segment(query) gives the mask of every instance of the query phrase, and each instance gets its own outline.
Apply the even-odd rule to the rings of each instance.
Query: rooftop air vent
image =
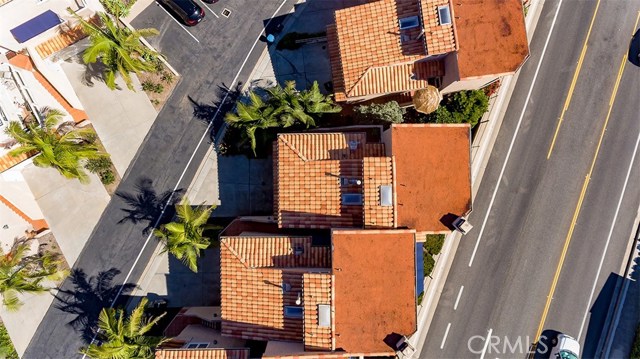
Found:
[[[353,151],[357,150],[359,143],[359,142],[355,140],[352,140],[348,142],[349,149],[352,151]]]
[[[340,177],[340,185],[344,187],[349,185],[360,186],[362,185],[362,180],[361,180],[357,178],[344,177]]]
[[[392,206],[393,204],[393,195],[392,186],[390,185],[381,185],[380,188],[380,205],[383,206]]]
[[[293,249],[295,257],[296,256],[299,256],[303,254],[304,252],[304,247],[300,246],[297,246]]]
[[[289,292],[291,289],[291,284],[287,283],[283,283],[282,285],[282,289],[283,293]]]
[[[329,327],[331,326],[330,305],[324,304],[319,304],[318,307],[318,323],[320,327]]]
[[[410,16],[412,17],[408,17],[399,19],[399,24],[400,30],[402,30],[414,28],[419,26],[419,20],[418,16]]]
[[[440,25],[450,25],[451,23],[451,17],[449,5],[443,5],[445,6],[440,6],[438,7],[438,11],[440,23]]]

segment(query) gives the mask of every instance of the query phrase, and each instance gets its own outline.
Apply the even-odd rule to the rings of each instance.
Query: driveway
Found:
[[[64,298],[56,299],[47,312],[26,350],[24,358],[77,358],[79,348],[87,343],[101,305],[113,302],[122,284],[136,282],[152,254],[154,241],[148,230],[157,223],[157,219],[170,220],[171,213],[163,212],[164,204],[174,190],[184,188],[190,183],[195,171],[207,152],[210,141],[210,133],[206,132],[209,119],[215,114],[222,99],[226,98],[224,88],[235,88],[238,82],[245,82],[265,45],[255,41],[263,30],[264,20],[289,11],[295,1],[277,0],[226,0],[215,5],[218,12],[223,6],[232,10],[229,18],[217,18],[209,13],[203,22],[190,29],[200,42],[196,42],[158,6],[152,4],[133,21],[135,28],[157,26],[162,34],[150,40],[169,60],[182,76],[182,80],[158,116],[124,176],[116,194],[109,203],[74,267],[75,275],[62,285]],[[109,275],[113,290],[99,292],[92,284],[105,275]],[[97,299],[75,304],[72,297]],[[65,305],[71,301],[73,306]]]

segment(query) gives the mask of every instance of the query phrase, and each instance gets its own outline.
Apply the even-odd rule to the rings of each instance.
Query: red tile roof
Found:
[[[305,351],[322,350],[329,351],[333,349],[332,346],[333,330],[332,326],[324,327],[319,326],[318,305],[330,305],[333,313],[332,298],[332,275],[328,273],[304,273],[303,278],[304,328],[304,343]],[[333,317],[331,322],[334,322]]]
[[[343,227],[359,227],[363,225],[363,206],[355,205],[345,206],[341,204],[341,195],[345,193],[362,193],[362,187],[355,184],[340,186],[340,176],[362,180],[363,170],[363,157],[384,157],[384,145],[380,143],[367,143],[365,133],[299,133],[297,134],[279,134],[274,147],[274,179],[275,215],[281,228],[320,228]],[[349,149],[349,143],[357,144],[357,149],[353,150]]]
[[[455,125],[423,124],[401,124],[391,126],[391,150],[396,162],[395,179],[397,195],[397,220],[398,226],[416,229],[418,231],[450,231],[441,221],[443,217],[451,214],[457,216],[465,214],[471,209],[470,129],[468,124]]]
[[[395,351],[384,342],[385,338],[392,333],[410,335],[415,332],[417,323],[415,301],[415,230],[332,230],[332,264],[334,277],[335,335],[335,348],[350,352],[372,353],[394,355]]]
[[[210,349],[161,349],[155,351],[155,359],[249,359],[249,349],[217,349],[214,348]]]
[[[295,306],[298,296],[303,290],[303,275],[311,268],[328,269],[330,260],[328,247],[313,247],[311,237],[221,237],[221,290],[222,334],[246,339],[303,341],[303,319],[284,318],[284,306]],[[303,253],[294,254],[294,248],[303,248]],[[282,290],[285,283],[291,288],[285,292]]]
[[[426,87],[426,78],[421,78],[419,72],[424,70],[412,65],[414,61],[423,59],[428,55],[435,55],[455,50],[456,46],[453,25],[440,26],[437,14],[437,6],[447,4],[449,0],[380,0],[335,11],[335,23],[328,26],[327,32],[336,100],[341,101],[349,97],[354,97],[414,90]],[[425,33],[423,35],[420,27],[400,31],[399,19],[413,16],[423,16]]]
[[[37,152],[33,152],[31,153],[24,153],[17,156],[13,156],[8,153],[4,154],[5,155],[0,156],[0,173],[5,171],[22,162],[37,154]]]
[[[524,20],[524,14],[521,0],[456,0],[454,4],[456,20],[457,35],[459,43],[458,60],[459,73],[461,79],[483,76],[491,74],[499,75],[516,71],[529,54],[529,49]]]

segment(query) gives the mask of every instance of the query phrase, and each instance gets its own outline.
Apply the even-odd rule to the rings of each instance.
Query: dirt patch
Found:
[[[62,260],[58,268],[62,271],[69,271],[70,267],[59,246],[52,232],[48,232],[36,238],[39,244],[39,251],[44,252],[50,252],[59,256]],[[60,285],[64,279],[62,279],[55,285]]]
[[[143,89],[147,95],[155,109],[159,112],[162,108],[179,82],[180,77],[175,75],[164,63],[161,63],[157,72],[145,72],[138,75],[140,81]]]
[[[112,161],[111,163],[110,170],[113,174],[114,178],[113,182],[109,184],[103,184],[103,185],[110,196],[113,196],[118,186],[121,181],[121,178],[116,169]],[[101,152],[108,153],[105,148],[100,139],[99,136],[96,136],[95,144],[96,144]],[[89,128],[96,132],[92,124],[85,126],[85,128]]]

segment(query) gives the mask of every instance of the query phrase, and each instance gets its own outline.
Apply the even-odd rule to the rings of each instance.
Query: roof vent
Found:
[[[291,289],[291,284],[287,283],[283,283],[282,288],[283,293],[286,293],[290,291]]]
[[[348,186],[350,185],[361,186],[363,181],[357,178],[344,177],[340,177],[340,182],[341,186]]]
[[[349,149],[352,151],[353,151],[357,150],[359,143],[359,142],[355,140],[352,140],[348,142]]]
[[[383,206],[392,206],[393,204],[393,195],[392,186],[390,185],[381,185],[380,188],[380,205]]]
[[[299,256],[303,254],[304,252],[304,247],[300,246],[295,246],[293,251],[295,256]]]
[[[438,11],[440,23],[440,25],[450,25],[451,23],[451,17],[449,5],[438,6]]]
[[[400,30],[402,30],[414,28],[419,26],[419,20],[418,16],[410,16],[412,17],[408,17],[399,19],[399,24]]]
[[[318,307],[318,322],[320,327],[330,327],[331,323],[330,310],[330,305],[324,304],[319,304]]]

